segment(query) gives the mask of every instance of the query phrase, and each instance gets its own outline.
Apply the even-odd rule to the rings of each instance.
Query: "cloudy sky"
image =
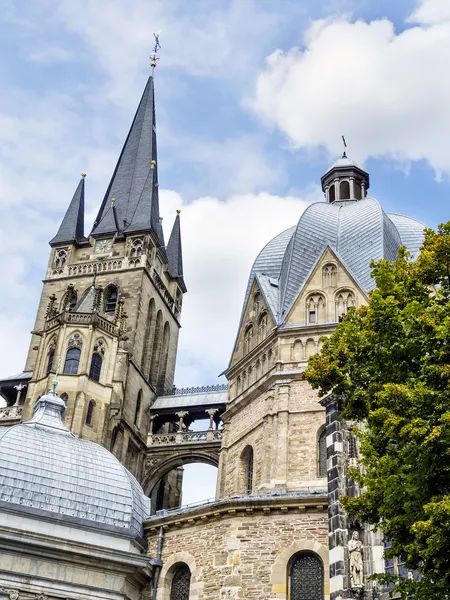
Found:
[[[248,272],[258,251],[274,235],[295,223],[307,204],[321,199],[320,177],[342,150],[341,135],[346,134],[349,157],[364,163],[371,176],[371,195],[379,199],[386,210],[410,215],[432,226],[448,219],[450,114],[450,1],[441,0],[189,0],[0,0],[0,280],[0,377],[22,370],[48,257],[48,240],[54,235],[83,170],[87,173],[87,231],[100,203],[146,81],[154,31],[161,30],[162,50],[156,77],[161,212],[167,236],[177,208],[181,208],[186,283],[189,290],[185,300],[176,379],[177,386],[213,383],[227,364],[236,332]]]

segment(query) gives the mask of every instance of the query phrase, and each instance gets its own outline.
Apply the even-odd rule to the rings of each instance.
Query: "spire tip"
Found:
[[[82,178],[85,178],[87,174],[84,172],[82,172],[81,175]]]

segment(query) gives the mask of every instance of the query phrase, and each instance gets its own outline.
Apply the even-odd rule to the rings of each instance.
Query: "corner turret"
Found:
[[[86,174],[82,173],[81,179],[77,187],[66,213],[55,237],[49,243],[52,247],[62,243],[72,243],[74,242],[79,244],[85,240],[84,231],[85,178]]]

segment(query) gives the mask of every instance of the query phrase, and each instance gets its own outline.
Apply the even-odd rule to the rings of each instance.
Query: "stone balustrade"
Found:
[[[114,323],[96,313],[63,312],[53,317],[45,322],[44,329],[49,330],[62,323],[66,323],[74,325],[91,325],[91,324],[107,333],[115,336],[118,332],[118,326]]]
[[[149,434],[147,442],[148,446],[168,446],[180,444],[195,444],[202,443],[221,442],[222,438],[222,431],[210,429],[206,431],[187,431],[174,433],[154,434]]]
[[[0,408],[0,421],[4,422],[5,421],[20,420],[22,416],[23,410],[23,406],[15,405],[13,406]]]

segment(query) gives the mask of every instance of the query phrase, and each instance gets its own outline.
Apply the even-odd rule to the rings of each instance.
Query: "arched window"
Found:
[[[329,191],[329,201],[330,203],[335,201],[335,186],[334,184],[330,186]]]
[[[95,404],[94,400],[91,400],[88,405],[85,422],[87,425],[91,425],[93,420],[95,405]]]
[[[337,283],[337,269],[336,265],[332,264],[328,264],[323,267],[322,272],[322,287],[326,288],[327,287],[336,287]]]
[[[104,308],[105,312],[115,312],[117,304],[118,296],[118,292],[116,286],[111,285],[106,288],[105,294],[105,301]]]
[[[190,589],[191,573],[189,567],[185,564],[180,564],[176,569],[173,576],[172,581],[170,595],[170,600],[189,600],[190,594]]]
[[[160,309],[156,317],[155,329],[154,334],[152,351],[152,355],[149,380],[155,386],[157,385],[160,366],[161,360],[161,353],[163,341],[163,319],[162,312]]]
[[[149,377],[151,357],[152,353],[152,346],[153,336],[155,324],[155,300],[151,298],[148,305],[147,315],[146,319],[145,328],[145,332],[143,346],[142,362],[141,365],[142,371],[146,377]]]
[[[344,290],[337,294],[335,302],[336,304],[336,321],[340,320],[347,314],[349,309],[356,306],[356,301],[355,296],[353,292],[346,290]]]
[[[319,294],[313,294],[307,299],[306,304],[306,323],[311,324],[324,323],[326,320],[326,310],[325,312],[326,304],[325,299],[323,295]]]
[[[142,238],[136,238],[131,241],[130,255],[132,257],[139,257],[142,255],[143,251],[143,242]]]
[[[252,347],[253,333],[253,325],[249,325],[246,330],[244,336],[244,354],[246,354],[250,351]]]
[[[316,347],[315,341],[312,338],[308,339],[306,343],[305,354],[306,354],[305,358],[308,359],[317,352]]]
[[[256,316],[259,312],[260,304],[261,297],[259,292],[256,292],[253,298],[253,310]]]
[[[98,382],[100,381],[100,377],[102,364],[102,359],[101,355],[95,352],[92,356],[89,374],[89,378],[93,380],[94,381]]]
[[[54,266],[57,268],[63,268],[65,265],[67,257],[67,250],[63,249],[59,249],[61,250],[56,250],[55,255],[54,262]]]
[[[164,326],[162,346],[157,385],[158,392],[163,392],[165,387],[167,370],[168,359],[170,339],[170,326],[167,321]]]
[[[324,570],[322,561],[317,554],[306,552],[295,555],[290,564],[289,581],[289,596],[290,600],[324,600]]]
[[[318,477],[326,477],[327,473],[327,456],[326,435],[326,431],[327,430],[323,429],[320,434],[318,440],[317,455],[318,453]]]
[[[67,408],[68,398],[68,394],[66,393],[62,393],[60,397],[65,403],[65,404]]]
[[[295,361],[300,361],[304,359],[304,353],[303,344],[301,340],[296,340],[293,345],[292,354],[292,359]]]
[[[258,342],[260,342],[265,338],[267,334],[268,318],[267,313],[263,313],[260,318],[258,324]]]
[[[141,407],[142,394],[142,390],[140,390],[137,397],[135,412],[134,421],[134,425],[138,426],[139,422]]]
[[[340,200],[345,200],[350,199],[350,189],[349,182],[347,181],[342,181],[340,184]]]
[[[53,365],[54,357],[55,353],[55,349],[53,348],[51,348],[48,353],[47,358],[46,375],[47,375],[51,372]]]
[[[252,446],[247,446],[242,454],[242,462],[245,494],[251,494],[253,490],[254,461],[254,452]]]
[[[354,193],[355,199],[361,199],[361,186],[359,182],[355,181],[354,184]]]

